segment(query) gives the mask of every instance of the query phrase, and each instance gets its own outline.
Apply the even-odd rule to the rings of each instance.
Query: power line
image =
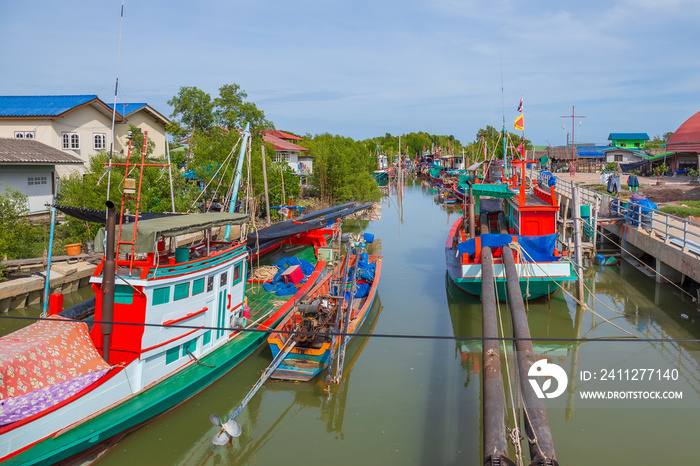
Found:
[[[700,338],[678,339],[658,338],[624,337],[577,338],[532,337],[528,338],[468,336],[442,335],[396,334],[366,333],[322,332],[316,332],[251,328],[241,328],[183,325],[169,325],[150,323],[120,322],[114,321],[91,321],[96,324],[106,324],[132,326],[154,327],[189,330],[213,330],[255,333],[276,333],[297,335],[320,336],[330,337],[335,336],[342,336],[372,338],[413,339],[420,340],[439,340],[508,341],[557,342],[571,342],[575,343],[590,342],[643,342],[692,343],[700,343]],[[54,321],[57,319],[37,317],[17,316],[0,316],[0,319],[31,320],[35,321],[46,320]],[[68,319],[63,322],[87,323],[82,321]]]

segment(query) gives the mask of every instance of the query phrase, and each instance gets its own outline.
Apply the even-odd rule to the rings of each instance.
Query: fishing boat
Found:
[[[501,254],[503,246],[509,246],[517,252],[515,259],[522,294],[525,299],[535,299],[557,291],[561,283],[576,279],[571,261],[562,260],[562,254],[556,247],[556,215],[559,209],[554,189],[537,183],[528,184],[525,174],[526,164],[534,162],[517,160],[510,162],[514,175],[505,179],[502,183],[472,184],[471,188],[474,196],[474,217],[470,218],[466,215],[455,221],[449,232],[445,248],[447,270],[450,278],[458,287],[467,292],[479,296],[481,292],[481,247],[490,246],[494,257],[494,273],[499,299],[506,299],[506,276]],[[469,228],[470,221],[474,222],[473,229]]]
[[[352,300],[339,279],[342,275],[341,264],[330,274],[323,278],[307,295],[275,328],[268,338],[268,343],[275,358],[294,341],[295,345],[272,373],[270,377],[277,379],[300,381],[309,381],[325,369],[333,366],[333,360],[343,351],[346,344],[361,327],[373,305],[381,271],[382,256],[359,253],[351,260],[356,264],[347,268],[347,273],[353,276],[352,282],[362,283],[362,287],[352,286]],[[341,342],[329,335],[334,329],[350,336],[340,338]],[[342,361],[338,361],[339,372],[342,373]],[[333,379],[336,383],[340,380],[337,372]]]
[[[439,202],[446,204],[455,204],[456,202],[456,198],[452,191],[448,189],[442,188],[439,193],[438,198]]]
[[[312,260],[312,268],[291,294],[245,289],[249,254],[245,239],[228,240],[231,226],[244,226],[249,216],[238,213],[209,213],[169,216],[147,220],[139,219],[138,202],[142,186],[139,181],[137,198],[125,196],[125,200],[137,200],[133,223],[125,223],[126,215],[117,216],[115,204],[109,201],[107,225],[94,241],[99,252],[106,236],[105,256],[89,281],[96,295],[94,319],[88,323],[67,317],[69,313],[63,312],[61,295],[51,295],[50,316],[0,339],[0,460],[4,464],[50,464],[61,461],[135,427],[203,390],[257,349],[265,339],[264,330],[274,327],[315,284],[326,262],[316,261],[314,252],[321,238],[336,237],[338,223],[325,231],[303,232],[287,241],[299,243],[297,255]],[[176,247],[175,238],[203,232],[202,240],[188,247]],[[227,229],[221,240],[213,237],[212,229]],[[130,163],[127,155],[126,169],[145,166],[143,157],[140,163]],[[241,159],[247,144],[243,141]]]

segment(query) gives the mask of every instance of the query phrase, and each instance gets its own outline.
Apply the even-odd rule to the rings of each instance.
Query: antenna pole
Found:
[[[111,199],[110,198],[111,174],[114,140],[114,133],[118,86],[118,80],[120,61],[120,56],[121,42],[124,6],[124,0],[122,0],[120,19],[119,35],[118,46],[117,69],[115,87],[114,104],[113,109],[111,131],[111,136],[109,158],[109,165],[107,170],[108,174],[107,195],[107,200]]]
[[[586,118],[586,116],[575,116],[574,106],[572,104],[572,114],[569,116],[561,116],[561,118],[567,118],[571,117],[572,121],[571,144],[571,157],[570,176],[575,176],[576,169],[575,168],[574,154],[575,154],[574,136],[575,118]]]

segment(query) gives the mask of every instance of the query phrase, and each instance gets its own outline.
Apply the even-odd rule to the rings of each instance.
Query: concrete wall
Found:
[[[5,192],[5,184],[18,189],[23,194],[27,195],[28,199],[28,208],[31,213],[44,211],[48,210],[45,204],[52,202],[53,194],[52,190],[54,173],[54,166],[49,165],[33,166],[29,165],[19,166],[6,165],[0,167],[0,193]],[[28,184],[31,177],[33,184]]]

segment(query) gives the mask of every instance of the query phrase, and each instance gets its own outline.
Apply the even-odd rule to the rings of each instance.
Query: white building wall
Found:
[[[31,166],[32,165],[18,166],[2,165],[0,168],[0,193],[5,191],[6,185],[16,188],[28,197],[28,208],[31,213],[45,211],[49,209],[44,204],[50,204],[53,199],[53,188],[54,167],[49,165]]]
[[[165,157],[166,153],[165,126],[159,122],[143,110],[140,110],[127,117],[128,122],[115,125],[115,150],[118,152],[122,150],[126,153],[128,144],[127,133],[129,129],[129,125],[133,125],[139,128],[143,132],[148,131],[148,138],[156,143],[152,155],[159,157]]]

